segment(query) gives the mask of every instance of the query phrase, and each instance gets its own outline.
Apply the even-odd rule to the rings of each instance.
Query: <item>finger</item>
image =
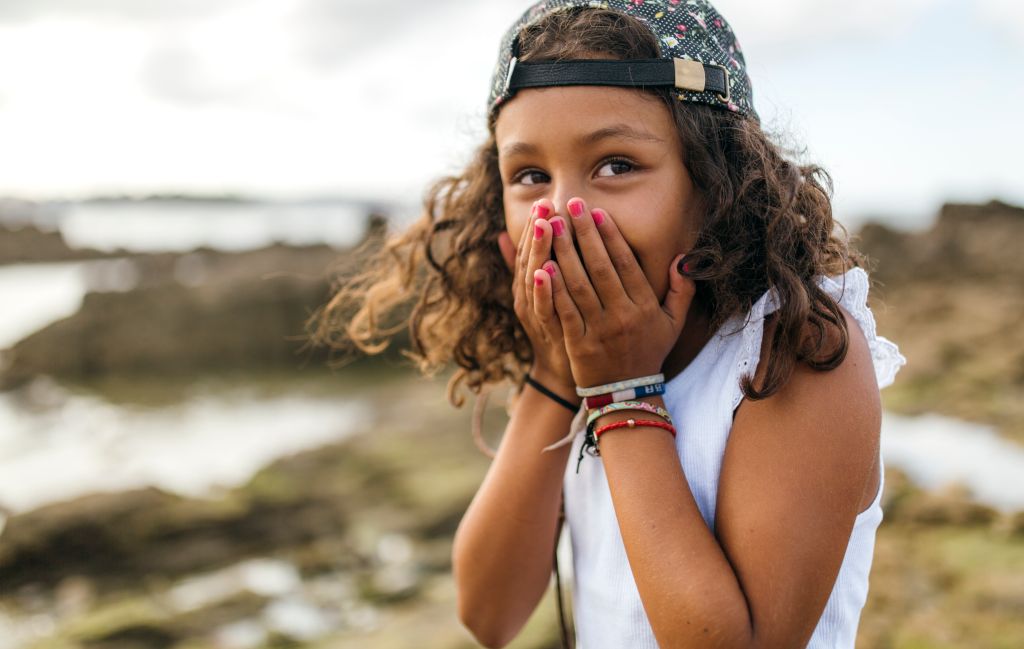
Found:
[[[553,262],[547,261],[542,267],[535,272],[534,310],[537,320],[541,323],[550,339],[554,342],[561,342],[563,337],[562,327],[554,307],[552,291],[552,276],[555,271]]]
[[[657,297],[641,267],[639,261],[608,212],[602,209],[595,208],[591,213],[595,227],[604,242],[604,246],[621,282],[625,292],[634,303],[639,304],[645,301],[657,301]]]
[[[525,278],[532,284],[535,273],[550,257],[551,235],[551,225],[547,220],[539,217],[543,210],[539,210],[537,218],[533,219],[531,227],[533,234],[531,238],[530,251],[525,270]],[[530,289],[528,303],[533,310],[534,291]]]
[[[533,274],[550,256],[550,241],[551,237],[550,226],[547,220],[553,212],[551,201],[544,199],[540,199],[533,204],[529,226],[530,233],[526,234],[529,250],[524,268],[524,281],[523,285],[527,290],[527,302],[532,312],[533,306],[533,291],[531,286]]]
[[[582,254],[587,274],[602,304],[608,309],[628,302],[629,298],[619,278],[617,270],[610,258],[601,234],[597,230],[592,214],[584,200],[577,197],[568,201],[567,207],[572,219],[572,226]]]
[[[573,238],[567,227],[564,217],[558,216],[549,220],[554,234],[553,247],[553,256],[558,262],[558,269],[567,292],[567,296],[574,302],[583,317],[589,319],[596,318],[604,308],[594,288],[573,243]]]
[[[520,234],[519,244],[516,249],[515,270],[513,280],[513,297],[524,301],[529,293],[522,290],[525,283],[524,273],[529,250],[528,245],[530,234],[532,230],[532,223],[534,215],[536,212],[536,202],[535,202],[524,226]]]
[[[547,267],[551,278],[551,284],[552,300],[556,314],[560,323],[564,339],[580,339],[585,333],[586,327],[583,315],[570,295],[565,284],[562,266],[558,262],[551,261]]]
[[[521,232],[519,242],[517,246],[516,265],[516,278],[519,282],[528,254],[528,244],[533,218],[536,211],[536,203],[531,207],[531,211]]]
[[[662,304],[662,309],[669,317],[681,333],[689,309],[696,291],[696,284],[692,279],[683,275],[680,271],[680,265],[685,255],[679,255],[671,262],[669,270],[669,289]]]

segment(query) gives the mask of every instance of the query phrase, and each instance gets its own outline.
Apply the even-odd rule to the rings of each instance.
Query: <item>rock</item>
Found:
[[[273,502],[257,498],[235,497],[216,502],[186,499],[152,488],[113,494],[98,494],[48,506],[10,518],[0,549],[0,582],[11,588],[36,582],[51,588],[70,575],[89,577],[101,590],[138,582],[147,577],[171,577],[236,562],[243,557],[261,555],[280,548],[303,544],[322,536],[343,533],[347,526],[342,502],[311,497]]]
[[[121,628],[108,634],[84,640],[84,646],[90,649],[167,649],[179,641],[180,637],[163,628],[145,625],[138,625]]]
[[[888,409],[907,414],[932,412],[992,425],[1007,437],[1024,442],[1024,329],[1019,324],[1024,318],[1024,256],[1019,253],[1019,242],[1024,240],[1024,209],[996,201],[981,205],[946,204],[932,227],[920,232],[901,232],[876,223],[863,226],[857,246],[873,260],[871,305],[877,321],[879,333],[897,343],[909,362],[882,396]]]
[[[889,522],[914,524],[930,526],[953,526],[960,527],[991,526],[999,517],[997,510],[975,501],[968,487],[958,483],[953,483],[938,491],[925,491],[912,484],[903,472],[895,469],[887,469],[885,492],[883,496],[884,519]]]
[[[165,254],[133,257],[137,276],[135,290],[88,293],[79,312],[25,338],[3,354],[0,389],[12,389],[41,374],[77,380],[90,380],[107,376],[170,375],[188,376],[198,372],[276,368],[323,367],[329,351],[309,344],[305,323],[310,314],[329,299],[332,276],[346,277],[357,260],[326,246],[296,247],[277,245],[262,250],[231,254],[202,249],[185,255]],[[399,335],[396,342],[406,347],[408,338]],[[400,356],[396,350],[386,357],[389,362]]]
[[[16,228],[0,224],[0,264],[51,262],[58,262],[104,258],[122,255],[124,251],[106,252],[89,249],[74,249],[68,246],[61,233],[55,230],[44,230],[32,225],[23,225]]]

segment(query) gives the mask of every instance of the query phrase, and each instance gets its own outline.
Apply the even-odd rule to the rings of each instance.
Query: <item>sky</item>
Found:
[[[458,171],[484,133],[484,104],[501,34],[529,3],[518,0],[441,0],[403,3],[350,0],[3,0],[0,4],[0,195],[36,200],[80,198],[99,193],[238,193],[285,199],[335,195],[409,203],[417,201],[432,178]],[[804,151],[803,159],[823,165],[835,179],[835,215],[849,224],[877,216],[909,228],[925,224],[945,201],[983,202],[995,198],[1024,205],[1024,3],[1008,0],[719,0],[714,2],[742,42],[763,126]]]

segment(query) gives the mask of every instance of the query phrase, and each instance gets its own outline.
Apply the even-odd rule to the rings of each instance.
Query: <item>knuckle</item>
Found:
[[[617,251],[610,253],[610,258],[615,267],[620,268],[625,268],[635,261],[635,258],[631,251],[625,250],[627,251]]]
[[[614,270],[614,267],[602,261],[594,264],[591,273],[595,279],[603,281],[610,281],[616,274]]]
[[[614,338],[620,338],[628,335],[633,328],[632,320],[620,314],[614,312],[607,320],[605,330],[607,337]]]
[[[566,280],[566,287],[569,292],[574,295],[580,296],[584,295],[585,291],[585,284],[580,280]]]

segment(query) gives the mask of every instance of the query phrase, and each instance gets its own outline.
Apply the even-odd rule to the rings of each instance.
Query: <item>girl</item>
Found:
[[[453,540],[453,567],[461,623],[486,647],[503,647],[517,635],[546,589],[564,512],[572,547],[575,641],[585,649],[720,647],[737,648],[852,647],[867,588],[883,484],[879,393],[905,361],[893,344],[876,334],[862,261],[830,214],[831,178],[820,166],[793,163],[760,127],[740,46],[726,21],[705,0],[539,2],[510,29],[502,45],[491,94],[487,139],[463,174],[440,181],[428,194],[424,217],[409,230],[389,239],[368,269],[340,290],[321,316],[320,337],[331,339],[342,321],[342,333],[368,352],[381,351],[398,327],[384,328],[380,320],[414,298],[408,321],[416,361],[429,374],[453,358],[459,368],[449,384],[448,399],[458,407],[457,387],[465,382],[474,392],[509,379],[519,389],[501,445]]]

